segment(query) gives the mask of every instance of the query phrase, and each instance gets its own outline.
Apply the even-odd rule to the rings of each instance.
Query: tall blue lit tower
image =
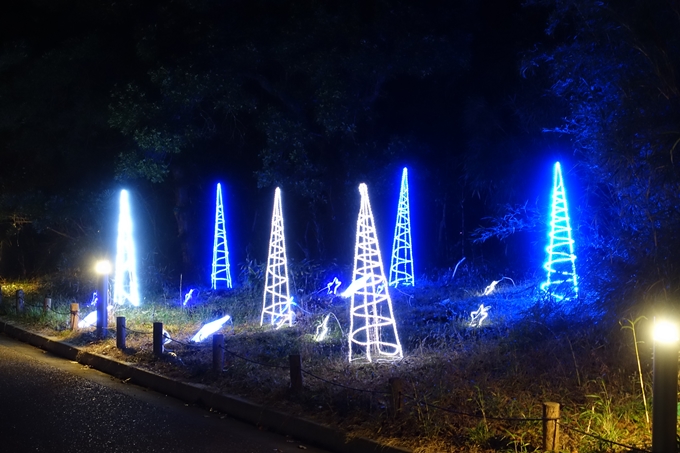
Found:
[[[389,285],[395,287],[400,284],[407,286],[414,286],[413,256],[412,247],[411,230],[409,196],[408,179],[407,168],[403,168],[395,229],[389,278]]]
[[[556,162],[554,168],[549,238],[549,243],[546,248],[547,256],[544,267],[547,272],[547,280],[541,284],[541,289],[545,291],[558,300],[572,299],[578,296],[578,281],[575,265],[574,243],[562,173],[560,163]]]
[[[221,287],[232,288],[232,282],[230,272],[229,255],[227,243],[221,183],[218,183],[216,193],[215,223],[214,232],[214,240],[211,279],[211,289],[218,289]]]

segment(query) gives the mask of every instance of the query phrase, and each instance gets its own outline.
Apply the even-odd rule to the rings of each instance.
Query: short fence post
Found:
[[[162,356],[164,352],[163,324],[164,323],[158,322],[153,322],[153,354],[156,356]]]
[[[403,380],[397,377],[389,378],[390,391],[391,393],[392,408],[394,415],[401,413],[403,408]]]
[[[543,451],[559,451],[559,426],[558,421],[560,414],[560,410],[559,403],[549,402],[545,402],[543,405]]]
[[[126,318],[119,315],[116,319],[116,348],[123,350],[126,348]]]
[[[44,298],[43,307],[43,314],[46,315],[51,308],[52,299],[48,297],[46,297]]]
[[[223,369],[224,365],[224,334],[213,334],[212,341],[213,351],[213,370],[217,373],[221,373]]]
[[[24,292],[22,289],[18,289],[15,294],[16,302],[16,310],[17,314],[20,314],[24,312]]]
[[[74,331],[78,330],[79,314],[78,316],[79,310],[79,304],[77,303],[71,303],[70,306],[70,331]]]
[[[300,354],[293,354],[289,356],[290,371],[291,385],[291,391],[296,392],[302,390],[302,379],[301,362],[301,358]]]

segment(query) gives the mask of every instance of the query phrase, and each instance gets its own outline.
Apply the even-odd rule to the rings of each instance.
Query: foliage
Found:
[[[678,77],[680,37],[677,4],[663,1],[641,1],[633,0],[609,2],[535,0],[528,4],[549,9],[546,44],[527,54],[523,67],[525,76],[536,75],[548,85],[553,96],[568,109],[562,124],[545,126],[546,131],[563,135],[570,139],[578,160],[578,176],[585,189],[580,203],[583,217],[581,237],[587,238],[585,256],[588,268],[598,268],[606,286],[618,285],[621,280],[635,282],[622,288],[617,297],[641,299],[643,293],[667,296],[679,288],[677,250],[680,244],[678,207],[680,190],[676,153],[679,134],[676,127],[680,119]]]

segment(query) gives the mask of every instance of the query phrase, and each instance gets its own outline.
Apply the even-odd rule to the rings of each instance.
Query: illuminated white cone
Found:
[[[291,326],[293,322],[293,316],[289,288],[286,253],[281,201],[281,190],[276,187],[267,265],[261,319],[261,326],[266,320],[271,324],[280,327],[286,324]]]
[[[214,238],[211,279],[211,288],[216,289],[225,287],[232,288],[232,283],[230,271],[229,255],[227,242],[221,184],[218,182],[217,187],[216,198]]]
[[[363,281],[351,295],[349,346],[349,362],[357,358],[353,356],[355,348],[370,362],[374,360],[400,360],[403,356],[402,349],[399,339],[380,252],[375,225],[366,185],[362,184],[358,187],[361,195],[361,204],[357,224],[353,281]]]
[[[137,281],[137,271],[135,250],[135,246],[133,236],[133,229],[128,190],[122,190],[120,194],[120,210],[118,227],[117,250],[115,264],[114,302],[119,305],[129,302],[134,306],[138,306],[140,302]]]
[[[565,190],[560,163],[556,162],[554,168],[554,176],[552,194],[552,203],[549,238],[549,243],[546,248],[547,258],[544,267],[547,272],[547,280],[541,284],[541,289],[550,294],[558,300],[569,299],[578,295],[578,285],[575,264],[574,243],[570,221]]]
[[[412,247],[410,213],[408,179],[407,168],[404,168],[402,174],[400,193],[393,243],[389,282],[390,286],[396,287],[397,285],[414,286],[413,256]]]

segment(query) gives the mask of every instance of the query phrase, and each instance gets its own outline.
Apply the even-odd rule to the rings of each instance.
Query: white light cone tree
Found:
[[[389,278],[389,285],[395,287],[399,285],[410,286],[414,286],[414,274],[411,229],[408,176],[407,168],[403,168],[395,229]]]
[[[547,280],[541,284],[541,288],[557,300],[563,300],[578,297],[578,278],[576,273],[574,247],[566,194],[560,163],[556,162],[554,166],[551,213],[549,232],[549,242],[546,248],[547,257],[543,267],[547,272]]]
[[[292,304],[290,299],[284,229],[282,212],[281,193],[280,188],[276,187],[270,239],[263,300],[263,307],[261,315],[261,326],[266,320],[271,324],[280,327],[286,324],[292,326],[293,321]]]
[[[220,289],[225,287],[231,289],[232,285],[230,270],[229,256],[226,233],[225,220],[221,184],[218,182],[216,193],[215,223],[214,234],[213,252],[211,278],[211,289]]]
[[[367,186],[362,183],[359,187],[361,202],[357,225],[353,278],[353,282],[361,280],[362,284],[351,295],[349,343],[349,361],[351,362],[360,356],[354,356],[355,349],[359,349],[367,361],[391,361],[403,358],[402,348],[399,339],[386,277],[384,271],[373,214],[371,209]]]
[[[138,306],[140,302],[137,280],[137,270],[135,249],[135,245],[133,235],[133,226],[130,205],[129,194],[127,190],[121,190],[120,197],[120,207],[118,227],[117,248],[115,263],[114,300],[115,304],[120,305],[128,302],[134,306]]]

